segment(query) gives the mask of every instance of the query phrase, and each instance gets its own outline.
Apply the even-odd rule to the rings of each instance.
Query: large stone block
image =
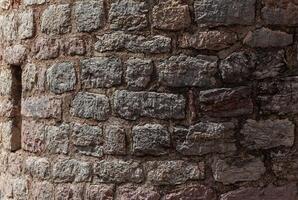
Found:
[[[224,1],[220,0],[195,0],[194,5],[195,21],[199,24],[205,24],[213,26],[214,25],[233,25],[237,24],[242,25],[250,25],[254,23],[255,17],[255,6],[256,0],[228,0]]]
[[[176,185],[181,184],[187,182],[185,181],[198,180],[204,178],[205,171],[204,168],[204,162],[194,163],[181,160],[173,160],[171,161],[150,161],[146,163],[145,164],[145,168],[147,172],[147,177],[150,182],[154,185]]]
[[[204,114],[215,117],[232,117],[252,114],[253,110],[253,103],[251,97],[251,89],[247,87],[240,87],[236,88],[221,88],[208,90],[200,92],[199,97],[197,100],[197,104],[199,108],[203,115]]]
[[[76,75],[73,63],[69,62],[65,62],[61,63],[57,63],[53,65],[48,69],[46,73],[47,81],[48,86],[51,92],[58,94],[59,94],[73,90],[75,86],[76,82]]]
[[[245,181],[255,181],[261,178],[261,176],[265,173],[266,169],[262,160],[259,158],[249,157],[251,158],[228,158],[224,160],[220,159],[215,159],[212,165],[213,176],[216,181],[221,182],[226,185],[231,184],[238,182]]]
[[[117,194],[117,199],[126,200],[138,200],[141,198],[149,200],[159,200],[161,197],[159,193],[152,187],[148,186],[143,186],[132,184],[127,184],[122,186],[121,186],[117,189],[116,196]]]
[[[179,127],[175,127],[174,130],[173,137],[175,141],[176,150],[181,153],[185,155],[202,155],[210,153],[227,153],[236,151],[236,145],[234,139],[233,139],[235,131],[235,124],[231,122],[216,123],[214,122],[201,122],[187,128]]]
[[[185,106],[186,102],[184,97],[180,95],[170,94],[165,93],[145,92],[132,92],[124,90],[117,90],[114,95],[114,108],[118,115],[126,119],[134,120],[140,117],[148,117],[162,119],[183,119],[185,116]]]
[[[114,186],[112,185],[103,184],[99,184],[97,185],[91,185],[86,188],[86,200],[113,200],[114,198]]]
[[[104,21],[104,2],[101,0],[99,1],[77,2],[74,7],[74,11],[76,27],[77,31],[82,32],[89,32],[94,31],[98,29],[103,25]]]
[[[115,86],[121,84],[122,74],[123,73],[122,64],[120,59],[116,58],[102,57],[104,58],[94,58],[82,60],[80,63],[81,65],[81,78],[82,86],[85,88],[89,88],[110,87]]]
[[[111,4],[111,7],[109,12],[109,16],[110,28],[116,30],[127,30],[131,31],[136,30],[140,30],[146,28],[148,24],[147,18],[148,8],[147,2],[142,0],[117,0]]]
[[[157,66],[158,79],[161,84],[166,86],[177,87],[195,86],[200,87],[205,87],[209,88],[215,86],[217,82],[216,76],[217,72],[217,58],[209,56],[202,56],[192,57],[181,54],[183,55],[173,56],[164,61],[160,62]]]
[[[53,168],[52,173],[54,182],[60,183],[73,182],[85,182],[90,180],[91,174],[91,165],[87,162],[80,161],[72,159],[59,159],[53,164]]]
[[[69,32],[70,31],[71,23],[71,10],[69,4],[61,4],[59,5],[52,5],[48,6],[44,12],[42,13],[41,20],[41,31],[44,33],[51,35],[64,34]]]
[[[124,128],[120,125],[116,125],[110,124],[112,125],[107,125],[104,129],[104,153],[110,155],[125,155],[127,150],[126,147],[126,132]]]
[[[139,125],[140,126],[134,126],[132,130],[132,150],[134,154],[139,155],[163,155],[168,153],[169,151],[170,145],[171,143],[170,138],[170,134],[166,127],[159,124],[147,124],[143,126]]]
[[[153,8],[153,13],[152,17],[153,23],[153,27],[157,29],[168,30],[173,30],[171,31],[180,30],[186,28],[190,25],[191,21],[191,19],[188,5],[183,5],[179,3],[180,2],[175,0],[171,0],[169,1],[161,2]]]
[[[71,115],[82,118],[98,120],[98,121],[102,121],[107,119],[110,111],[109,99],[104,95],[91,93],[83,92],[79,92],[74,98],[71,105],[71,110],[69,111],[73,114]]]
[[[143,169],[141,167],[140,163],[135,161],[129,160],[127,161],[115,159],[113,160],[104,160],[94,164],[94,177],[93,182],[98,183],[116,183],[133,182],[138,183],[143,181],[144,177]]]
[[[273,120],[269,119],[267,120],[256,121],[254,120],[247,120],[242,129],[241,134],[245,137],[241,140],[241,144],[249,149],[268,149],[281,146],[291,147],[294,143],[294,129],[295,127],[293,123],[287,119],[281,120]]]
[[[32,157],[28,157],[25,162],[24,167],[24,172],[34,178],[40,179],[42,180],[49,179],[51,174],[51,172],[50,161],[46,158]]]
[[[60,98],[52,96],[42,96],[36,97],[38,96],[34,97],[30,97],[22,100],[22,112],[21,110],[22,115],[26,117],[39,118],[53,118],[59,120],[61,119],[62,115],[62,101]]]

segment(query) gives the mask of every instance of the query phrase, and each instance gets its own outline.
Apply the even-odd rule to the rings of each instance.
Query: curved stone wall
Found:
[[[296,130],[298,107],[298,87],[296,30],[298,26],[298,2],[294,0],[275,1],[271,0],[0,0],[0,142],[1,146],[0,163],[0,199],[7,200],[199,200],[297,200],[298,163]]]

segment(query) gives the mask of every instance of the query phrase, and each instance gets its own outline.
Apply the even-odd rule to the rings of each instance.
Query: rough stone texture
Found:
[[[92,156],[99,157],[103,156],[103,150],[102,146],[103,140],[103,132],[101,127],[95,126],[84,125],[78,124],[74,124],[73,127],[73,131],[72,140],[78,152],[82,154]]]
[[[74,98],[72,102],[72,105],[71,112],[74,116],[82,118],[100,120],[98,121],[106,120],[110,111],[110,107],[108,98],[104,95],[90,93],[84,92],[79,92]]]
[[[4,59],[8,64],[18,66],[22,65],[25,59],[27,54],[26,53],[26,47],[22,45],[14,45],[16,46],[12,46],[5,49],[4,58]]]
[[[134,154],[141,155],[160,155],[167,154],[170,146],[170,134],[168,130],[163,126],[159,124],[147,124],[143,126],[134,126],[132,130],[132,136],[133,134],[132,141],[133,139],[132,145],[132,149]]]
[[[7,200],[215,200],[247,199],[252,200],[298,200],[296,184],[298,180],[297,128],[298,120],[298,60],[297,31],[298,0],[292,0],[123,0],[0,0],[0,199]]]
[[[252,114],[253,110],[253,103],[251,97],[251,89],[247,87],[239,87],[237,88],[225,88],[213,89],[200,92],[199,96],[197,100],[197,103],[201,111],[205,114],[215,117],[232,117]]]
[[[239,158],[221,160],[223,159],[215,159],[214,164],[213,162],[212,167],[213,175],[215,180],[223,183],[224,184],[232,184],[241,181],[254,181],[259,179],[264,174],[266,169],[265,168],[264,164],[260,158],[256,158],[252,157],[251,158],[247,158],[243,159]]]
[[[25,117],[42,118],[54,118],[58,120],[61,119],[62,109],[61,111],[62,102],[60,98],[52,96],[41,96],[39,97],[32,97],[24,99],[23,98],[22,105],[22,115],[27,116]]]
[[[167,86],[176,87],[196,86],[199,87],[212,87],[216,85],[217,62],[217,58],[215,57],[204,56],[190,57],[183,54],[178,56],[173,56],[162,62],[157,66],[158,74],[160,83]]]
[[[290,200],[295,200],[297,196],[297,189],[295,184],[290,184],[286,185],[277,187],[272,185],[270,185],[267,187],[260,189],[262,188],[244,188],[226,193],[222,195],[221,194],[220,200],[236,200],[240,199],[251,200],[260,200],[258,199],[267,200],[281,200],[285,199]]]
[[[294,0],[273,1],[269,0],[263,0],[264,7],[263,7],[261,11],[264,22],[269,25],[277,25],[294,26],[298,24],[298,21],[296,17],[298,10],[297,2]]]
[[[153,27],[157,29],[168,30],[173,30],[171,31],[180,30],[186,28],[191,24],[191,20],[190,16],[189,7],[186,5],[182,5],[176,0],[170,0],[172,1],[168,1],[162,2],[153,8],[153,16],[152,14],[153,20]]]
[[[185,101],[184,97],[179,95],[162,93],[148,92],[133,92],[122,90],[115,92],[114,97],[114,108],[117,113],[122,117],[126,119],[130,119],[134,120],[140,117],[149,117],[161,119],[183,119],[185,116],[184,107],[185,109]]]
[[[211,50],[219,50],[224,49],[234,44],[237,40],[237,36],[236,34],[223,31],[198,31],[192,34],[188,33],[184,33],[179,39],[180,47],[183,48],[206,49]]]
[[[286,32],[277,31],[273,31],[267,28],[262,28],[248,33],[243,42],[247,45],[253,47],[267,48],[272,47],[282,47],[287,46],[293,43],[293,35],[285,33]]]
[[[81,182],[88,181],[90,178],[91,170],[91,166],[89,163],[75,160],[73,159],[59,159],[54,163],[52,171],[54,181],[58,183],[69,182],[73,182],[71,181],[77,182]]]
[[[151,77],[154,69],[153,66],[153,64],[151,60],[144,60],[136,58],[131,58],[133,59],[129,59],[126,63],[127,68],[126,73],[126,77],[125,77],[128,87],[135,90],[140,90],[146,88],[150,81],[151,81]]]
[[[71,21],[70,14],[71,13],[70,6],[67,4],[63,4],[59,5],[50,5],[43,13],[41,17],[41,31],[44,33],[51,35],[63,34],[69,32],[70,30],[70,19]]]
[[[111,7],[109,12],[109,16],[110,28],[116,30],[127,30],[131,31],[136,30],[140,30],[146,28],[148,24],[147,17],[148,9],[147,2],[142,0],[116,0],[115,2],[111,4]]]
[[[121,84],[122,73],[123,73],[121,60],[116,58],[111,58],[105,57],[103,58],[94,58],[83,60],[81,62],[81,81],[84,88],[110,87]]]
[[[236,145],[233,138],[235,131],[235,127],[234,123],[230,122],[219,123],[209,122],[201,122],[188,128],[180,127],[174,127],[174,135],[176,150],[184,155],[202,155],[210,153],[226,153],[236,151]]]
[[[255,4],[256,0],[235,0],[237,1],[231,0],[226,1],[216,0],[194,0],[194,6],[195,20],[198,24],[217,25],[235,25],[233,24],[248,25],[253,24],[255,19]]]
[[[137,183],[141,182],[144,178],[144,174],[143,170],[140,165],[141,164],[132,160],[125,161],[116,159],[114,160],[109,160],[111,161],[104,160],[94,164],[94,172],[95,178],[94,176],[93,182],[100,183],[116,183],[133,182]]]
[[[82,32],[90,32],[96,30],[102,26],[104,21],[104,8],[103,1],[90,1],[88,2],[77,2],[74,8],[75,17],[76,21],[77,31]]]
[[[152,200],[159,200],[161,196],[160,196],[158,192],[156,192],[154,188],[150,187],[134,185],[135,184],[128,184],[120,187],[119,188],[117,191],[116,196],[117,194],[117,199],[126,200],[137,200],[141,199]]]
[[[165,36],[159,35],[152,36],[148,37],[141,36],[129,34],[125,34],[124,32],[120,31],[116,32],[114,32],[110,34],[105,34],[99,37],[98,36],[98,40],[95,45],[95,49],[99,52],[115,51],[126,50],[133,53],[143,53],[150,54],[165,53],[170,51],[171,49],[171,38]]]
[[[216,200],[216,196],[215,192],[211,189],[203,185],[188,185],[190,186],[181,187],[174,190],[165,195],[164,200],[170,200],[189,199],[193,199],[212,200]]]
[[[154,185],[176,185],[184,183],[187,181],[192,180],[198,180],[204,178],[205,171],[203,162],[195,163],[179,160],[173,160],[171,161],[150,161],[145,164],[145,167],[147,172],[148,180]]]
[[[62,63],[59,63],[55,64],[48,69],[46,73],[47,79],[47,83],[50,90],[54,93],[59,94],[73,90],[75,86],[76,82],[76,76],[74,66],[71,62],[66,62]]]
[[[272,120],[268,119],[268,120],[257,121],[253,120],[247,120],[242,129],[241,133],[244,137],[241,142],[243,146],[247,147],[249,149],[267,149],[276,147],[280,146],[284,146],[291,147],[294,143],[294,124],[287,119],[281,120]]]

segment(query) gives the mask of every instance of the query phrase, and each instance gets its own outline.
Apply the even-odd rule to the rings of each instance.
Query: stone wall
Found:
[[[0,0],[0,139],[1,143],[0,164],[0,200],[207,200],[297,200],[298,166],[297,140],[298,108],[298,69],[296,32],[298,25],[298,0],[80,0]]]

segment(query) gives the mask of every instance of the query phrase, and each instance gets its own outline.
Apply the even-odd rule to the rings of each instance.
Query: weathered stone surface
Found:
[[[18,66],[22,65],[25,60],[27,55],[27,51],[25,46],[21,45],[17,44],[19,45],[16,45],[6,48],[4,54],[4,59],[7,64],[12,65]]]
[[[221,31],[213,30],[215,31],[198,31],[192,34],[188,33],[184,33],[180,38],[179,36],[179,41],[180,47],[185,48],[203,49],[214,50],[221,50],[226,48],[236,43],[237,39],[237,35],[233,32]]]
[[[249,80],[250,77],[252,72],[255,68],[256,62],[256,55],[250,52],[241,51],[239,52],[235,52],[230,55],[226,58],[220,61],[219,70],[222,78],[224,82],[231,83],[240,83]]]
[[[161,2],[153,8],[153,13],[152,17],[153,23],[153,27],[157,29],[168,30],[180,30],[186,28],[190,25],[191,21],[190,13],[189,10],[188,5],[181,5],[179,1],[175,0],[171,0],[169,1]]]
[[[14,117],[16,115],[15,108],[13,105],[13,103],[11,99],[7,98],[0,98],[0,117]]]
[[[25,162],[24,171],[28,174],[34,178],[40,179],[44,180],[49,178],[50,176],[51,171],[50,166],[50,161],[46,158],[32,157],[28,157]]]
[[[98,185],[91,185],[87,187],[86,192],[86,200],[113,200],[114,198],[114,187],[113,185],[109,185],[102,184]]]
[[[74,67],[73,63],[69,62],[65,62],[61,63],[57,63],[53,65],[48,69],[46,73],[48,86],[51,92],[58,94],[59,94],[73,90],[75,86],[76,82],[76,76]]]
[[[0,95],[2,96],[6,96],[10,97],[12,93],[12,70],[10,68],[6,68],[2,67],[0,69]]]
[[[6,10],[10,8],[12,2],[10,1],[12,0],[0,0],[0,8],[4,10]]]
[[[232,184],[241,181],[254,181],[259,179],[264,174],[266,169],[265,168],[264,164],[260,158],[256,158],[252,157],[250,158],[229,158],[224,160],[220,159],[215,159],[215,160],[212,165],[212,169],[214,178],[216,181],[221,182],[226,185],[228,184]]]
[[[293,123],[287,119],[281,120],[273,120],[267,119],[269,120],[254,121],[256,120],[247,120],[242,129],[241,134],[245,137],[241,140],[241,144],[249,149],[267,149],[282,146],[291,147],[294,143],[294,127],[295,127]]]
[[[173,56],[164,61],[160,62],[157,68],[158,75],[160,83],[166,86],[177,87],[193,86],[202,87],[212,87],[216,85],[217,81],[216,82],[217,64],[217,58],[209,56],[203,56],[191,57],[182,54],[178,56]]]
[[[4,149],[11,151],[15,151],[21,148],[21,136],[16,126],[16,123],[12,120],[11,120],[4,122],[0,122],[0,134],[2,142]]]
[[[216,25],[232,25],[236,24],[243,25],[249,25],[254,23],[255,17],[255,4],[256,0],[235,0],[237,1],[231,0],[224,1],[218,0],[195,0],[194,5],[195,21],[199,24],[206,24],[211,26]]]
[[[147,186],[142,186],[131,184],[125,184],[127,185],[120,186],[117,191],[116,194],[117,198],[115,199],[120,200],[137,200],[141,199],[152,200],[159,200],[161,196],[159,194],[153,187]]]
[[[74,200],[80,200],[84,199],[84,186],[80,184],[63,184],[56,186],[55,193],[55,199],[60,200],[65,200],[69,199]]]
[[[264,82],[260,85],[259,89],[260,93],[258,97],[258,102],[260,106],[260,109],[261,113],[270,114],[270,113],[287,114],[294,114],[298,112],[298,106],[297,101],[298,97],[298,93],[296,92],[298,88],[298,80],[296,76],[292,76],[294,77],[289,77],[281,78],[275,81],[271,82]]]
[[[103,150],[102,146],[103,140],[103,132],[101,127],[95,126],[91,126],[84,124],[79,124],[77,123],[73,125],[72,141],[75,146],[77,151],[78,152],[84,155],[99,157],[103,156]]]
[[[216,193],[211,189],[203,185],[190,185],[188,186],[183,186],[172,191],[168,193],[164,196],[163,200],[178,200],[187,199],[191,200],[191,199],[210,200],[216,200]]]
[[[51,5],[46,8],[41,17],[41,31],[44,33],[51,35],[55,35],[68,33],[70,31],[71,15],[70,17],[71,12],[69,4],[62,4],[58,5]]]
[[[93,182],[98,183],[116,183],[133,182],[137,183],[141,182],[144,178],[143,168],[142,170],[140,163],[130,160],[127,161],[115,159],[113,160],[104,160],[94,164],[94,177]]]
[[[32,96],[29,94],[31,94],[38,91],[40,92],[45,91],[46,79],[46,69],[37,67],[35,64],[29,63],[22,68],[22,86],[23,98],[28,96]]]
[[[202,155],[210,153],[226,153],[236,151],[236,145],[233,138],[235,131],[235,127],[234,123],[230,122],[219,123],[209,122],[201,122],[187,128],[179,127],[174,128],[174,135],[176,150],[181,153],[185,155]]]
[[[293,35],[280,31],[274,31],[267,28],[262,28],[248,33],[243,42],[247,45],[253,47],[267,48],[274,47],[284,47],[289,45],[293,43]]]
[[[128,60],[127,60],[126,64],[127,68],[126,73],[126,80],[127,84],[130,89],[138,90],[143,89],[147,87],[151,79],[151,76],[153,72],[153,61],[148,59],[144,60],[137,58],[133,58]]]
[[[19,24],[18,31],[20,40],[21,39],[27,39],[33,37],[35,29],[34,22],[34,17],[33,10],[28,10],[23,12],[20,12],[18,16]]]
[[[70,111],[72,114],[74,116],[82,118],[100,120],[98,121],[106,120],[110,111],[109,99],[104,95],[91,93],[83,92],[79,92],[74,98],[71,105],[72,107]]]
[[[104,8],[103,1],[101,0],[99,1],[77,2],[74,7],[75,19],[77,31],[82,32],[90,32],[98,29],[103,25],[104,21]]]
[[[247,188],[243,188],[226,193],[220,196],[220,200],[240,200],[238,199],[251,200],[280,200],[286,199],[289,200],[295,200],[297,197],[297,190],[296,186],[293,182],[292,184],[288,184],[283,186],[275,187],[277,186],[270,185],[264,188],[253,188],[251,187]]]
[[[44,181],[42,182],[34,182],[32,188],[32,198],[34,199],[51,200],[54,198],[54,188],[53,184],[52,184],[48,182]]]
[[[114,108],[118,115],[126,119],[130,119],[134,120],[140,117],[149,117],[161,119],[183,119],[185,116],[185,99],[183,96],[179,95],[163,93],[147,92],[132,92],[124,90],[117,90],[114,95]]]
[[[181,160],[173,160],[171,161],[150,161],[145,164],[145,168],[147,172],[147,177],[150,182],[154,185],[175,185],[185,183],[186,181],[193,180],[198,180],[204,178],[205,171],[204,170],[204,163],[202,162],[197,163],[193,163]]]
[[[170,138],[170,134],[166,127],[159,124],[146,124],[142,126],[141,125],[135,126],[133,127],[132,132],[132,150],[134,154],[139,155],[163,155],[168,153],[170,146],[171,143]]]
[[[87,47],[86,46],[86,41],[84,37],[74,36],[72,37],[68,38],[61,43],[63,44],[61,48],[64,53],[64,54],[72,56],[76,56],[77,55],[81,56],[85,54],[86,52]]]
[[[22,125],[22,149],[26,151],[37,153],[37,152],[40,153],[44,151],[45,147],[45,126],[44,124],[33,121],[31,121],[23,120]]]
[[[94,58],[82,60],[80,63],[81,63],[81,81],[84,88],[89,88],[110,87],[115,86],[121,84],[122,74],[123,72],[121,60],[117,58],[107,57],[101,57],[103,58],[97,57],[99,58]]]
[[[35,45],[33,49],[34,54],[35,52],[35,57],[40,60],[47,60],[57,58],[59,55],[59,49],[60,47],[59,42],[57,39],[49,37],[40,37],[36,39]]]
[[[0,15],[0,38],[2,39],[1,42],[2,43],[6,41],[13,41],[17,39],[18,38],[18,34],[17,29],[18,29],[17,20],[17,15],[14,13],[9,13],[11,14],[4,15]]]
[[[99,37],[98,36],[98,40],[95,45],[95,50],[100,52],[113,51],[117,51],[126,50],[130,52],[137,53],[150,53],[154,54],[159,53],[165,53],[170,51],[171,49],[171,38],[165,36],[159,35],[151,36],[147,37],[129,34],[124,34],[126,33],[119,31],[121,32],[114,32],[110,34],[105,34]]]
[[[58,183],[73,182],[71,181],[78,182],[85,182],[90,180],[91,170],[91,166],[89,163],[72,159],[59,159],[53,164],[53,168],[52,172],[54,181]]]
[[[23,1],[25,5],[29,6],[30,5],[40,5],[45,3],[47,1],[45,0],[25,0]]]
[[[283,152],[278,151],[278,152],[271,153],[271,155],[272,169],[276,177],[278,177],[278,178],[290,181],[297,181],[298,179],[298,163],[297,154],[293,153]]]
[[[59,153],[66,154],[68,153],[69,143],[69,137],[70,127],[68,124],[64,123],[58,126],[46,126],[45,132],[46,148],[48,152],[53,153]]]
[[[225,88],[213,89],[200,92],[199,97],[197,100],[197,104],[200,108],[201,112],[207,115],[217,117],[232,117],[252,114],[253,110],[253,103],[251,97],[251,91],[249,87],[240,87],[236,88]]]
[[[114,155],[122,155],[126,154],[126,133],[124,128],[123,128],[119,125],[111,125],[113,124],[106,126],[104,129],[104,152],[105,154]]]
[[[296,1],[294,0],[273,1],[271,0],[263,0],[264,7],[262,8],[261,12],[263,21],[267,24],[272,25],[277,25],[294,26],[298,24],[297,13],[298,15],[298,6]]]
[[[22,100],[22,115],[26,117],[41,118],[48,118],[61,119],[62,115],[61,111],[62,101],[60,98],[52,96],[40,96],[38,97],[30,97]]]
[[[140,0],[118,0],[111,4],[111,7],[109,13],[109,17],[110,27],[111,29],[120,30],[127,30],[131,31],[136,30],[140,30],[146,28],[148,24],[147,19],[148,7],[146,1]]]

